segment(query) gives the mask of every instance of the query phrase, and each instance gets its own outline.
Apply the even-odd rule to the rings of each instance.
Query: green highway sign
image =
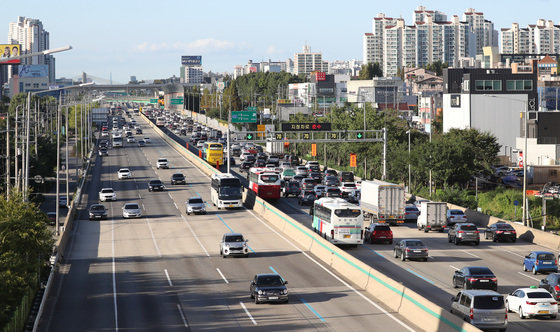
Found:
[[[158,100],[156,99],[150,99],[150,103],[153,104],[157,104]]]
[[[184,99],[182,98],[172,98],[171,101],[171,105],[183,105],[184,103]]]
[[[256,123],[257,121],[257,112],[255,111],[232,111],[231,114],[231,122],[234,123]]]
[[[257,107],[247,107],[247,111],[257,111]]]

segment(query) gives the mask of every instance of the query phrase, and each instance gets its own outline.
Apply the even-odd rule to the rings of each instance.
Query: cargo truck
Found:
[[[420,213],[417,220],[417,226],[418,230],[424,230],[425,233],[431,230],[436,231],[443,232],[446,226],[447,222],[447,204],[444,202],[422,202],[420,205]]]
[[[388,223],[392,225],[400,224],[404,223],[405,215],[405,193],[404,186],[378,180],[371,181],[362,181],[361,186],[361,191],[360,206],[364,213],[364,217],[369,217],[371,223]]]

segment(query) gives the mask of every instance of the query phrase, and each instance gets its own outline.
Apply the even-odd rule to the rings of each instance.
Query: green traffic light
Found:
[[[252,137],[254,137],[250,134],[248,134],[247,137],[248,140],[252,140]]]
[[[357,135],[357,139],[362,139],[363,137],[363,133],[362,132],[358,132]]]

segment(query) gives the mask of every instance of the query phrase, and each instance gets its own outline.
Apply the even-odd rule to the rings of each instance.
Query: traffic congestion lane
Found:
[[[227,279],[230,274],[234,275],[241,273],[238,277],[233,277],[233,281],[239,279],[239,287],[234,294],[244,294],[243,298],[249,301],[248,294],[248,282],[254,273],[270,271],[271,262],[280,261],[273,264],[281,266],[276,268],[279,272],[285,269],[281,267],[287,262],[296,261],[287,265],[286,272],[281,272],[284,277],[288,279],[294,277],[298,280],[297,276],[301,277],[302,287],[306,287],[310,289],[315,289],[315,285],[309,282],[317,279],[316,274],[320,275],[325,273],[322,269],[316,270],[305,269],[309,275],[300,276],[303,272],[296,270],[300,268],[308,265],[308,257],[298,258],[301,254],[292,252],[286,253],[286,245],[280,240],[271,240],[269,235],[267,229],[261,229],[264,225],[248,218],[245,211],[218,211],[211,207],[207,216],[191,216],[188,221],[197,235],[203,245],[213,248],[208,250],[213,258],[218,255],[218,243],[224,231],[228,231],[232,229],[243,232],[251,240],[250,244],[256,253],[252,259],[235,259],[235,266],[224,266],[220,271]],[[266,324],[279,324],[288,320],[292,320],[291,316],[301,311],[296,308],[294,312],[293,305],[285,306],[274,306],[274,309],[261,306],[256,307],[259,314],[252,317],[259,322],[263,317],[267,317],[274,313],[273,317],[278,317],[274,322],[270,322]],[[364,309],[361,305],[360,310],[367,311],[367,315],[356,311],[355,307],[353,317],[363,317],[359,320],[353,319],[357,326],[371,326],[372,322],[370,321],[372,309]],[[338,302],[342,302],[342,299],[351,298],[351,295],[342,293],[337,288],[336,293],[341,293],[340,297],[335,300],[332,298],[332,294],[327,295],[324,291],[317,294],[308,294],[312,299],[316,296],[326,296],[323,302],[329,302],[328,306],[333,305],[331,301]],[[332,317],[328,316],[329,323],[340,327],[348,326],[349,322],[345,322],[346,318],[336,315],[334,322]],[[209,179],[206,178],[205,188],[200,188],[201,194],[205,199],[209,199]],[[335,305],[333,312],[341,313],[341,307],[347,308],[348,304],[339,305]],[[218,264],[224,264],[231,265],[233,260],[228,260],[218,259]],[[309,308],[310,304],[305,305],[301,300],[299,304],[307,308],[306,313],[312,312]],[[178,196],[175,203],[185,200],[184,196]],[[174,191],[170,196],[181,195],[182,191]],[[335,284],[330,287],[341,287],[339,281],[335,279]],[[245,309],[255,304],[239,301],[245,304]],[[390,318],[387,318],[389,326],[396,323]],[[248,226],[258,228],[253,231],[250,227],[248,231],[243,229]],[[184,302],[183,307],[188,309],[188,302]],[[291,269],[295,269],[297,272],[292,276]],[[223,224],[221,229],[218,228],[219,222]],[[232,287],[238,284],[236,282],[231,282]],[[397,329],[403,329],[403,326],[398,325]],[[291,282],[291,289],[293,293],[293,282]],[[243,220],[238,225],[237,219]],[[193,315],[188,314],[187,317],[193,317]],[[348,301],[355,302],[354,298]],[[193,324],[192,318],[188,321]],[[151,156],[147,159],[154,159]],[[194,316],[199,317],[200,313]],[[161,148],[157,153],[161,153]],[[158,170],[165,172],[168,170]],[[171,273],[172,277],[176,273]],[[365,322],[359,322],[361,319]],[[224,228],[225,224],[229,225]],[[208,320],[202,319],[203,322]],[[381,319],[377,316],[377,320]]]
[[[356,250],[347,250],[350,254],[395,280],[401,281],[406,286],[414,290],[444,308],[450,307],[450,298],[458,293],[458,289],[452,288],[452,277],[455,270],[467,266],[488,266],[498,278],[499,292],[505,295],[517,288],[532,285],[538,285],[538,280],[543,279],[544,275],[535,276],[527,272],[523,272],[521,266],[524,257],[529,251],[543,249],[539,246],[521,241],[514,243],[493,243],[482,236],[481,244],[477,246],[466,244],[457,246],[447,241],[447,233],[430,232],[426,233],[418,231],[415,224],[407,223],[403,225],[391,227],[394,239],[392,245],[384,244],[365,244]],[[410,261],[403,262],[393,257],[394,244],[401,238],[418,238],[425,242],[430,251],[430,258],[428,262]],[[556,320],[535,320],[521,322],[516,314],[510,314],[511,325],[508,330],[523,331],[530,325],[530,330],[537,330],[554,326],[560,328],[560,322]],[[283,198],[277,204],[283,211],[293,211],[289,215],[310,229],[311,223],[307,207],[302,208],[294,204],[295,199],[291,198],[287,199]]]

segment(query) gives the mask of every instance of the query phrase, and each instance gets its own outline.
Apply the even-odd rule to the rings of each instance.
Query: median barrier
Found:
[[[410,321],[414,322],[425,331],[443,332],[452,331],[470,332],[481,331],[475,327],[467,323],[411,290],[374,269],[325,240],[318,234],[307,228],[249,190],[243,192],[244,206],[260,215],[265,222],[273,225],[294,243],[311,253],[325,264],[372,296],[395,312],[400,313]],[[165,140],[179,152],[205,173],[209,175],[218,171],[177,143],[169,138],[150,121],[142,115],[152,128]]]

